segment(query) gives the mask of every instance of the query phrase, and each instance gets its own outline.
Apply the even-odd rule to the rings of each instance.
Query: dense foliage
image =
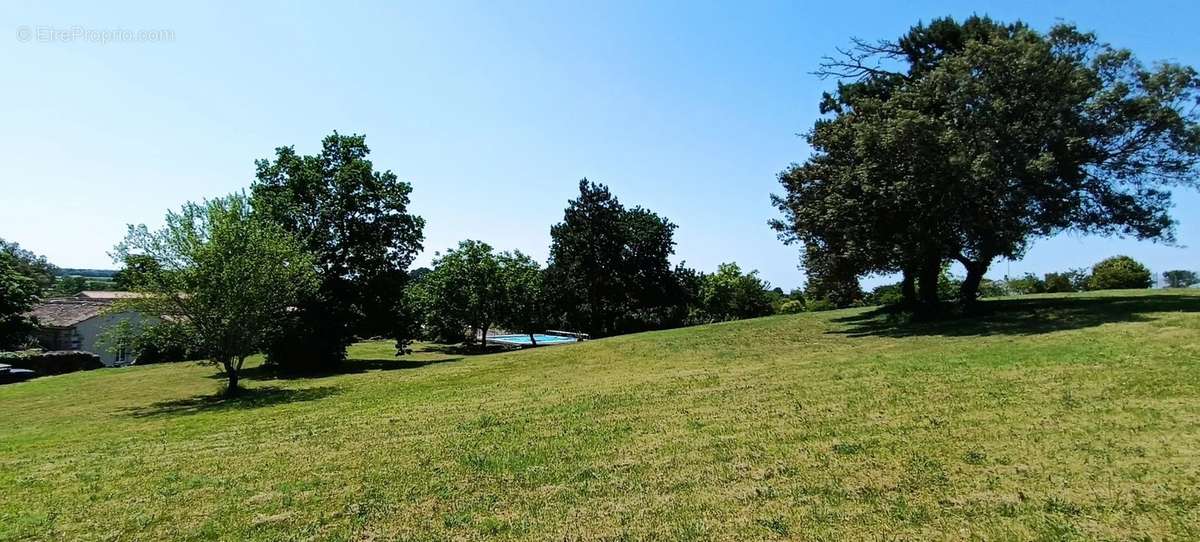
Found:
[[[1190,287],[1194,285],[1200,284],[1200,276],[1195,271],[1185,270],[1171,270],[1162,273],[1165,286],[1171,288],[1183,288]]]
[[[1200,78],[1193,69],[1163,62],[1147,69],[1126,50],[1113,48],[1068,25],[1057,25],[1044,35],[1020,23],[1002,24],[982,16],[960,22],[944,18],[916,26],[897,41],[863,42],[823,64],[822,75],[839,78],[838,89],[822,99],[822,117],[806,136],[815,154],[779,175],[785,193],[772,199],[784,216],[772,223],[785,241],[800,243],[828,267],[848,269],[854,274],[903,273],[901,293],[910,304],[919,298],[928,308],[937,307],[941,268],[949,261],[959,261],[967,270],[957,295],[963,303],[977,299],[985,272],[996,257],[1018,259],[1033,240],[1066,230],[1171,240],[1174,224],[1168,213],[1171,186],[1194,186],[1200,154],[1200,130],[1194,105],[1200,96]]]
[[[695,306],[692,317],[694,321],[717,321],[750,318],[769,315],[774,312],[769,284],[759,278],[756,270],[744,274],[736,263],[722,263],[714,274],[701,274],[699,292],[694,302]]]
[[[25,275],[22,271],[27,269],[15,256],[7,251],[0,250],[0,350],[16,350],[29,345],[31,336],[35,328],[35,322],[25,315],[38,300],[39,286],[35,279]]]
[[[298,155],[292,147],[277,148],[275,160],[259,160],[252,190],[254,209],[298,237],[316,258],[321,285],[315,296],[302,301],[296,325],[270,348],[269,361],[280,366],[302,368],[325,366],[339,362],[355,335],[395,338],[398,351],[404,351],[410,338],[409,308],[403,307],[404,289],[408,281],[407,269],[422,247],[424,219],[409,213],[411,186],[390,171],[378,172],[368,158],[369,150],[362,135],[344,136],[334,133],[323,140],[319,155]]]
[[[583,179],[579,182],[580,197],[569,202],[562,221],[551,228],[550,262],[546,274],[547,288],[554,292],[554,317],[569,329],[585,331],[595,337],[680,325],[687,316],[687,292],[680,278],[669,262],[669,257],[674,251],[673,233],[675,225],[651,211],[640,207],[629,209],[622,205],[606,186]]]
[[[255,214],[245,196],[232,195],[200,204],[187,203],[177,212],[168,212],[163,229],[152,231],[145,226],[130,226],[127,238],[114,249],[115,258],[123,261],[136,254],[152,258],[158,263],[132,278],[132,289],[144,295],[121,301],[119,307],[189,327],[199,354],[223,367],[228,379],[227,394],[238,393],[238,377],[245,358],[264,349],[288,329],[298,303],[311,297],[318,285],[314,259],[299,240],[273,222]]]
[[[0,237],[0,252],[7,261],[7,265],[17,274],[33,280],[40,292],[48,290],[55,282],[60,270],[48,261],[45,256],[38,255],[21,247],[18,243],[4,240]]]
[[[1152,274],[1144,265],[1127,256],[1114,256],[1098,263],[1093,267],[1091,276],[1089,280],[1089,289],[1095,290],[1141,288],[1149,288],[1153,283]]]
[[[457,248],[448,250],[434,259],[432,271],[421,278],[414,289],[420,308],[426,319],[426,325],[436,339],[455,344],[465,339],[470,344],[486,334],[501,313],[506,298],[499,258],[491,246],[479,241],[467,240],[459,243]]]

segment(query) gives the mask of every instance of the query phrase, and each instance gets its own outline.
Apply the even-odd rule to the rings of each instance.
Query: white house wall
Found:
[[[107,314],[94,317],[77,324],[74,328],[80,339],[79,349],[85,351],[92,352],[100,356],[102,363],[109,366],[116,364],[116,354],[109,350],[109,346],[99,341],[106,330],[123,321],[129,321],[135,330],[145,325],[152,325],[157,322],[158,318],[148,318],[136,312],[122,312],[113,314]],[[134,359],[127,359],[125,363],[132,363]]]

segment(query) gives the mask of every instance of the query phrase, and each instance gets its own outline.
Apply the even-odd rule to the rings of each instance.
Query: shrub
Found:
[[[1142,264],[1127,256],[1114,256],[1098,263],[1094,266],[1091,278],[1089,282],[1089,289],[1095,290],[1116,289],[1149,288],[1152,284],[1152,277],[1150,271]]]
[[[793,314],[803,312],[805,309],[805,303],[801,300],[796,300],[794,299],[783,302],[780,306],[778,312],[781,314]]]
[[[895,283],[877,286],[867,295],[865,301],[871,305],[897,305],[903,303],[903,296],[900,283]]]
[[[811,312],[815,312],[833,310],[838,308],[836,303],[829,299],[817,299],[811,301],[807,304],[806,309]]]
[[[0,353],[0,362],[17,368],[33,370],[40,376],[61,374],[84,370],[90,370],[104,367],[99,356],[91,352],[73,351],[54,351],[44,352],[36,350],[28,350],[14,352]]]
[[[1044,293],[1046,290],[1046,285],[1044,281],[1031,273],[1027,273],[1019,278],[1005,278],[1007,288],[1013,295],[1021,295],[1039,293]]]
[[[1067,273],[1046,273],[1044,280],[1044,291],[1048,293],[1058,293],[1075,292],[1076,289]]]
[[[193,330],[186,326],[175,323],[161,323],[156,325],[143,328],[140,333],[133,338],[131,349],[135,356],[137,365],[145,364],[199,359],[203,357],[198,350],[198,340]]]
[[[992,298],[1005,296],[1011,294],[1008,290],[1007,285],[1004,281],[998,281],[985,278],[981,280],[979,291],[979,296],[982,298]]]

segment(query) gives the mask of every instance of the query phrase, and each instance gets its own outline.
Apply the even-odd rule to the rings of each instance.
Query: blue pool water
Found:
[[[520,335],[515,334],[511,335],[506,335],[492,336],[488,337],[488,341],[517,345],[531,345],[530,336],[526,334]],[[537,345],[544,345],[570,343],[577,342],[577,338],[540,334],[534,334]]]

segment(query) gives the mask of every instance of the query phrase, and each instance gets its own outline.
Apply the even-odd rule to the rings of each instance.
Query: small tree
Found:
[[[1171,288],[1186,288],[1196,284],[1200,284],[1200,277],[1196,272],[1188,270],[1173,270],[1167,271],[1162,274],[1166,287]]]
[[[145,295],[119,302],[119,309],[134,310],[188,326],[195,335],[199,353],[222,367],[228,379],[227,396],[237,395],[239,374],[246,357],[266,348],[286,323],[297,304],[315,291],[318,286],[314,258],[305,250],[299,241],[276,224],[254,215],[245,196],[236,194],[200,204],[186,203],[179,212],[168,212],[163,229],[151,231],[145,225],[130,226],[126,239],[114,248],[114,260],[128,262],[135,254],[153,259],[157,265],[145,266],[145,272],[130,274],[130,289]]]
[[[1094,266],[1089,286],[1090,290],[1122,289],[1149,288],[1152,284],[1152,276],[1149,270],[1142,264],[1127,256],[1114,256],[1098,263]]]

